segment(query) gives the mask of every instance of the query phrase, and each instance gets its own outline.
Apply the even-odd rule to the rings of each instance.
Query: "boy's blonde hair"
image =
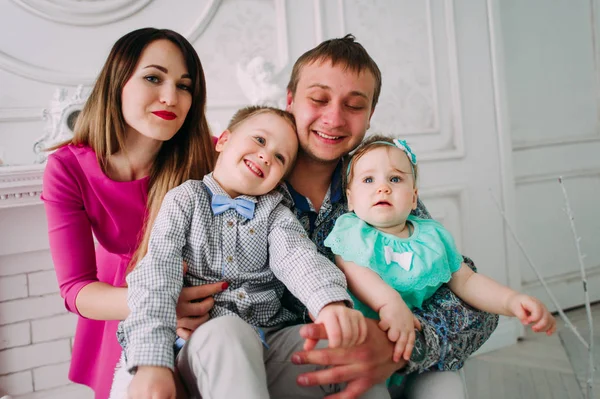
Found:
[[[239,109],[233,116],[226,129],[232,132],[242,123],[252,117],[262,114],[271,113],[282,118],[288,122],[296,134],[297,132],[294,115],[288,112],[274,107],[267,106],[253,105]]]
[[[351,182],[354,176],[354,169],[355,165],[358,161],[362,157],[369,152],[377,148],[392,146],[398,148],[393,141],[394,138],[382,135],[371,135],[359,145],[350,158],[347,168],[347,186]],[[411,163],[413,169],[414,185],[416,188],[418,173],[418,169],[417,165]]]

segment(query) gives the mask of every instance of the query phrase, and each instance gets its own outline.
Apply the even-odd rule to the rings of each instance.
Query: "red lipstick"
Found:
[[[177,116],[176,114],[168,111],[154,111],[153,114],[163,119],[168,120],[172,120],[176,118]]]

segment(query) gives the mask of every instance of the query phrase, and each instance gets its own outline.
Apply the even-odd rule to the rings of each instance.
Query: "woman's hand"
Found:
[[[298,384],[306,386],[334,384],[348,382],[346,387],[342,392],[326,397],[330,399],[351,399],[359,397],[374,385],[383,382],[395,372],[406,365],[406,361],[402,359],[397,363],[393,361],[394,344],[387,339],[387,334],[380,329],[376,321],[367,318],[367,339],[363,344],[348,348],[329,348],[298,352],[292,356],[292,362],[298,364],[310,364],[331,366],[325,369],[300,375],[297,380]],[[328,339],[323,325],[310,324],[302,327],[299,334],[306,339]]]
[[[183,339],[188,340],[192,333],[201,325],[210,319],[209,312],[214,305],[214,300],[212,296],[227,289],[228,285],[226,281],[198,286],[190,287],[184,287],[181,292],[176,309],[177,315],[177,335]],[[188,267],[184,261],[184,274],[187,273]]]

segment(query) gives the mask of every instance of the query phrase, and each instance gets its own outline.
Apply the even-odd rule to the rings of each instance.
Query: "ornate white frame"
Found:
[[[38,156],[34,164],[21,166],[0,166],[0,209],[5,208],[39,204],[42,190],[42,180],[47,153],[43,150],[72,137],[72,126],[69,126],[69,118],[75,113],[80,111],[83,107],[88,93],[80,84],[71,96],[66,88],[57,88],[49,107],[43,110],[43,118],[46,122],[43,135],[33,145],[32,151]]]
[[[39,204],[42,190],[42,179],[44,168],[44,164],[36,164],[38,165],[16,166],[12,166],[3,167],[0,176],[0,209],[14,207]]]

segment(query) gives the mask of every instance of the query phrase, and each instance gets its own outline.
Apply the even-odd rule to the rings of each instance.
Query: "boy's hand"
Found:
[[[340,347],[345,348],[361,344],[365,341],[367,332],[366,322],[363,315],[359,311],[349,308],[344,304],[340,302],[336,302],[323,307],[315,321],[316,324],[323,324],[326,330],[330,348],[335,348]],[[304,347],[305,350],[311,350],[316,346],[317,340],[306,340]]]
[[[546,332],[547,335],[550,335],[556,331],[556,320],[550,313],[543,303],[542,303],[536,298],[522,294],[515,294],[508,299],[507,306],[508,312],[510,313],[519,319],[523,325],[527,325],[534,323],[531,329],[535,332]]]
[[[379,311],[380,321],[379,326],[382,330],[387,332],[388,339],[392,342],[396,342],[393,355],[393,361],[398,362],[403,358],[407,361],[409,360],[415,343],[415,328],[420,329],[420,323],[412,313],[403,300],[394,300],[386,303]]]
[[[174,377],[172,371],[165,367],[145,366],[140,366],[133,378],[128,389],[128,399],[176,399],[176,389]]]

